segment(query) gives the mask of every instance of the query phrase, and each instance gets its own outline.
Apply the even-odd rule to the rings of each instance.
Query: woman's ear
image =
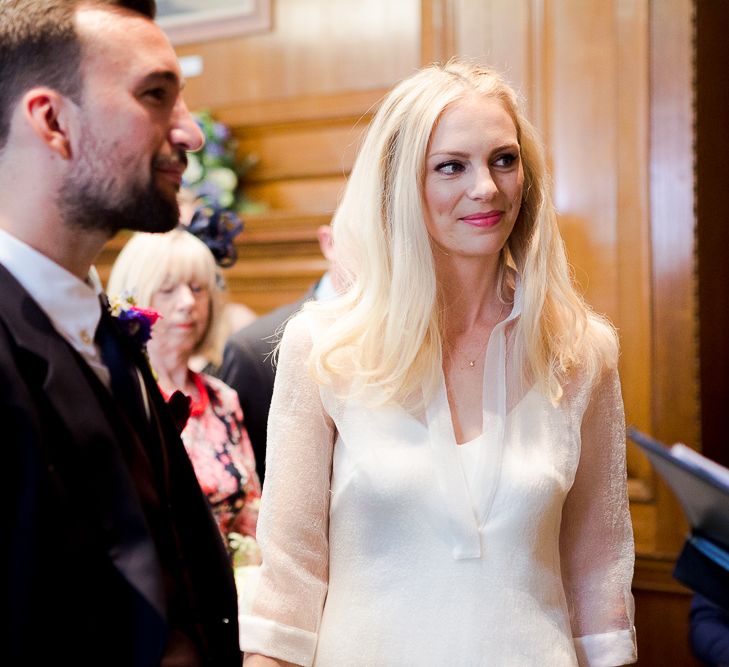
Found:
[[[72,154],[71,143],[69,129],[69,113],[74,106],[67,97],[50,88],[38,87],[27,91],[22,98],[22,110],[29,125],[38,138],[52,151],[65,160],[71,159]]]

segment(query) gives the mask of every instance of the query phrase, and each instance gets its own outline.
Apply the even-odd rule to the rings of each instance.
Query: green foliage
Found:
[[[238,212],[250,207],[241,193],[240,184],[242,177],[255,164],[253,159],[240,160],[238,156],[238,145],[228,126],[214,119],[208,111],[203,110],[192,114],[205,137],[205,145],[198,153],[188,153],[188,166],[183,177],[183,185],[205,204]]]

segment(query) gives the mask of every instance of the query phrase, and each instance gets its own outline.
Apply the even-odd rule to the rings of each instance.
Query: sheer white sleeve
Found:
[[[636,660],[633,600],[631,590],[634,562],[634,545],[627,493],[624,415],[618,372],[606,368],[592,390],[582,419],[580,459],[574,483],[564,504],[560,536],[562,572],[576,651],[580,666],[611,667],[632,663]]]
[[[257,535],[263,558],[260,579],[253,600],[250,614],[240,617],[241,649],[247,653],[257,653],[302,665],[311,665],[315,651],[318,627],[327,590],[328,574],[328,525],[331,467],[335,429],[332,421],[323,408],[319,388],[309,374],[307,361],[312,344],[307,315],[300,315],[289,321],[282,340],[269,418],[265,478]]]

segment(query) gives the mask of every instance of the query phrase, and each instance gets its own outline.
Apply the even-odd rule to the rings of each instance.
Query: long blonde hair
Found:
[[[165,282],[176,283],[195,281],[205,285],[210,296],[210,308],[207,329],[192,353],[204,355],[217,365],[222,361],[222,312],[225,302],[224,295],[219,285],[218,272],[214,257],[206,245],[191,233],[179,228],[163,234],[137,233],[127,242],[115,261],[109,278],[107,291],[111,299],[130,292],[138,306],[145,308],[150,307],[152,298]]]
[[[517,321],[513,348],[523,370],[552,401],[559,401],[569,369],[579,365],[593,375],[603,364],[616,362],[617,342],[612,326],[589,309],[573,285],[552,201],[543,146],[535,129],[521,112],[515,92],[495,70],[453,59],[445,65],[430,65],[401,82],[385,98],[369,126],[333,222],[334,250],[349,283],[346,293],[336,302],[306,306],[329,314],[332,323],[315,342],[310,359],[311,372],[320,383],[329,384],[337,377],[351,378],[357,387],[378,387],[381,400],[402,402],[422,389],[426,400],[438,384],[442,362],[442,326],[431,243],[424,223],[423,190],[426,156],[431,133],[445,109],[474,92],[500,101],[515,123],[524,172],[523,198],[517,221],[500,257],[498,292],[502,298],[515,270],[520,277],[523,291],[521,316]]]

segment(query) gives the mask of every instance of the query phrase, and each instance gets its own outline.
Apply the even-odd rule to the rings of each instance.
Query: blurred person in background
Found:
[[[312,285],[303,297],[295,302],[284,305],[262,316],[229,336],[225,344],[221,366],[208,370],[236,390],[246,417],[246,422],[256,458],[258,474],[262,484],[264,483],[267,433],[267,424],[276,371],[276,366],[273,353],[278,343],[284,324],[309,300],[324,301],[335,297],[344,287],[343,277],[335,259],[331,226],[327,224],[317,228],[318,241],[322,253],[329,264],[329,268],[316,284]]]
[[[698,593],[693,596],[690,612],[690,644],[694,655],[706,665],[710,667],[729,667],[729,612]]]
[[[194,371],[214,374],[219,365],[226,339],[234,332],[252,323],[258,317],[253,310],[243,303],[236,303],[226,300],[220,317],[219,334],[216,344],[202,353],[196,353],[191,358],[189,364]],[[192,231],[196,235],[195,227],[199,227],[201,216],[209,217],[217,212],[227,211],[227,215],[234,215],[243,224],[241,218],[236,214],[218,204],[207,203],[192,190],[183,186],[178,195],[178,199],[180,211],[180,226],[189,228],[195,216],[197,220]],[[232,264],[234,260],[227,264],[220,264],[223,268]],[[219,280],[224,283],[224,277],[220,273]]]
[[[204,208],[195,216],[191,227],[180,227],[164,235],[137,234],[126,243],[113,266],[107,291],[121,306],[130,296],[137,307],[150,309],[159,314],[147,347],[150,362],[164,396],[180,391],[191,398],[191,413],[182,433],[183,442],[235,565],[258,565],[260,558],[255,538],[261,488],[255,468],[255,459],[236,392],[217,378],[190,370],[189,361],[194,354],[214,355],[218,345],[220,318],[224,302],[216,261],[225,263],[234,252],[233,239],[240,229],[234,218],[226,217],[225,212]],[[189,230],[194,229],[199,238]]]

